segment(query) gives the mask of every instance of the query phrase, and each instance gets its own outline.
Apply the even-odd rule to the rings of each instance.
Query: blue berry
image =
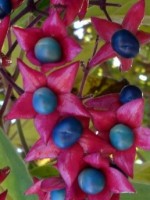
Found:
[[[36,44],[34,48],[35,57],[42,63],[51,63],[60,61],[62,57],[62,50],[61,46],[57,40],[51,37],[46,37],[41,39],[36,43]]]
[[[138,98],[142,98],[142,91],[137,87],[133,85],[128,85],[124,87],[123,87],[120,93],[120,98],[119,96],[121,103],[125,104],[125,103],[129,102]]]
[[[12,9],[12,5],[11,0],[0,0],[0,19],[2,19],[6,16],[10,14]]]
[[[43,87],[38,89],[34,92],[33,96],[32,103],[34,110],[40,114],[46,115],[51,113],[56,110],[57,104],[57,97],[54,92],[49,89],[49,88]]]
[[[127,126],[122,124],[118,124],[114,126],[110,131],[110,136],[109,134],[110,141],[113,147],[116,148],[116,149],[121,151],[129,149],[133,144],[134,142],[134,136],[133,131]]]
[[[89,194],[93,195],[98,193],[102,191],[104,189],[106,180],[105,181],[105,177],[103,173],[102,171],[101,173],[101,171],[94,168],[88,168],[82,171],[81,172],[78,177],[78,182],[79,186],[81,189],[83,191],[88,194]]]
[[[130,32],[127,30],[124,29],[120,30],[114,33],[114,35],[112,37],[112,42],[111,40],[112,47],[114,50],[115,51],[121,56],[125,58],[133,58],[139,53],[139,49],[140,47],[139,42],[135,36]]]
[[[80,121],[78,120],[74,117],[66,117],[57,124],[54,128],[52,133],[52,137],[55,144],[57,146],[60,148],[66,148],[70,147],[78,141],[83,131],[83,127]]]
[[[59,190],[55,190],[51,192],[51,200],[65,200],[66,190],[65,189],[61,189]]]

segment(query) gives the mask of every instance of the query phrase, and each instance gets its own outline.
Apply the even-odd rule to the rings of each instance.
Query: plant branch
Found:
[[[3,76],[8,82],[16,91],[19,95],[23,94],[24,92],[24,90],[23,90],[16,84],[12,78],[6,71],[6,70],[3,69],[1,65],[0,67],[0,71]]]
[[[85,65],[82,61],[81,64],[81,65],[83,69],[84,73],[80,88],[78,95],[81,99],[82,97],[83,99],[82,94],[86,80],[90,71],[89,65],[89,61],[88,60],[86,67]],[[92,57],[90,58],[93,58],[96,53],[98,45],[99,37],[97,34],[95,41],[94,49],[93,50]]]
[[[82,94],[86,80],[89,73],[90,68],[89,67],[89,63],[88,61],[86,68],[84,64],[85,63],[81,63],[81,64],[83,68],[84,73],[81,84],[80,89],[78,94],[79,98],[82,98]]]
[[[16,40],[9,49],[7,53],[6,52],[6,56],[8,56],[8,58],[16,47],[18,43]]]
[[[29,12],[30,12],[31,9],[27,6],[28,7],[26,7],[17,15],[11,20],[10,25],[11,26],[15,24],[20,18]]]
[[[6,107],[12,93],[12,89],[11,85],[8,85],[7,91],[6,94],[3,105],[2,106],[0,110],[0,118],[2,116],[5,111]]]

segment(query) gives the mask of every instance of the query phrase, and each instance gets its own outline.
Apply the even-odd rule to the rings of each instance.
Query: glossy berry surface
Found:
[[[123,87],[121,91],[119,96],[121,103],[125,104],[126,103],[139,98],[142,98],[142,91],[137,87],[133,85],[128,85],[124,87]]]
[[[133,58],[139,53],[139,49],[140,47],[139,42],[134,35],[130,32],[124,29],[123,29],[121,30],[120,30],[114,33],[114,35],[112,37],[112,42],[111,40],[112,46],[112,47],[114,50],[115,51],[121,56],[125,58]]]
[[[51,63],[60,61],[62,56],[62,50],[60,45],[58,41],[55,39],[51,37],[47,37],[40,39],[36,44],[34,49],[35,57],[42,63]]]
[[[12,9],[12,7],[11,0],[0,0],[0,19],[2,19],[6,16],[9,15]]]
[[[50,88],[43,87],[38,89],[34,92],[33,96],[32,103],[34,110],[40,114],[43,114],[44,115],[52,113],[56,108],[57,106],[57,97],[54,92],[49,89]]]
[[[117,124],[119,125],[115,125],[110,131],[110,136],[109,134],[110,141],[113,147],[117,149],[118,150],[126,150],[128,149],[133,145],[134,141],[134,135],[131,129],[127,126],[122,124]]]
[[[65,200],[66,190],[65,189],[61,189],[59,190],[55,190],[51,192],[51,200]]]
[[[78,178],[78,182],[79,186],[81,189],[83,191],[88,194],[89,194],[93,195],[98,193],[102,191],[104,189],[105,185],[105,177],[103,173],[99,170],[92,168],[88,168],[84,170],[79,174]]]
[[[71,146],[76,143],[79,139],[83,131],[83,128],[81,122],[74,117],[67,117],[62,120],[54,127],[52,135],[53,140],[56,146],[58,146],[60,148],[67,148]]]

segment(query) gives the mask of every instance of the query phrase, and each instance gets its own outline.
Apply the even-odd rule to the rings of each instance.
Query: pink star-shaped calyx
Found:
[[[35,125],[45,142],[48,141],[50,133],[61,114],[62,115],[68,114],[78,116],[89,117],[89,114],[78,97],[71,93],[76,74],[78,70],[79,64],[78,62],[73,63],[58,70],[54,71],[47,76],[40,72],[30,68],[24,63],[20,60],[18,60],[19,69],[21,74],[23,78],[24,88],[24,92],[15,103],[9,113],[7,114],[6,119],[8,120],[16,118],[17,119],[23,118],[24,119],[29,119],[34,118]]]
[[[137,3],[132,6],[126,15],[121,25],[117,23],[108,21],[107,20],[94,17],[92,18],[92,22],[94,26],[100,37],[101,38],[105,41],[104,45],[100,48],[90,62],[90,66],[93,67],[109,59],[117,56],[119,59],[121,63],[121,70],[123,71],[127,71],[131,68],[133,59],[138,53],[139,52],[140,44],[144,44],[150,41],[150,34],[142,31],[139,31],[138,29],[144,16],[145,5],[145,1],[143,0],[139,0]]]
[[[109,161],[108,159],[101,156],[100,153],[92,153],[94,154],[90,154],[86,155],[83,159],[84,161],[84,166],[79,170],[76,179],[72,185],[72,186],[68,188],[68,196],[72,199],[76,198],[76,194],[78,190],[78,199],[84,199],[88,198],[90,200],[94,200],[105,199],[109,200],[111,199],[113,194],[127,193],[131,193],[135,192],[134,188],[133,187],[129,182],[127,179],[121,172],[114,168],[109,166]],[[105,184],[102,190],[96,194],[91,194],[89,193],[84,191],[83,188],[87,190],[90,188],[86,188],[86,181],[84,181],[84,177],[84,175],[83,178],[80,183],[80,178],[79,178],[82,172],[84,173],[84,170],[88,170],[86,169],[90,169],[98,171],[104,175],[105,179]],[[93,180],[93,182],[94,182],[98,181],[96,176],[95,181]],[[85,187],[81,188],[81,187],[84,183]],[[91,181],[93,178],[94,180],[94,177],[91,177]],[[90,173],[86,174],[90,176]],[[85,180],[89,180],[87,176],[86,178],[88,179]]]
[[[99,136],[106,140],[113,148],[114,146],[115,153],[113,153],[113,159],[114,163],[128,175],[132,177],[133,175],[133,166],[135,158],[136,151],[136,147],[148,150],[150,149],[150,129],[142,127],[141,125],[143,117],[144,101],[142,98],[138,98],[140,99],[133,100],[129,102],[124,104],[114,111],[115,110],[105,110],[107,111],[97,110],[91,109],[90,111],[93,121],[95,128],[100,132]],[[127,131],[129,127],[129,129],[132,133],[133,137],[133,141],[129,147],[125,149],[120,149],[112,142],[112,138],[110,136],[112,130],[116,129],[117,125],[119,128],[120,126],[119,131],[125,130]],[[121,144],[121,141],[117,140],[116,143]]]
[[[30,61],[37,66],[40,66],[42,71],[46,72],[47,71],[53,67],[61,66],[62,65],[73,60],[77,54],[79,54],[81,50],[81,48],[77,42],[72,38],[68,36],[66,28],[64,24],[58,15],[57,12],[52,12],[48,18],[46,19],[41,28],[29,28],[25,29],[18,27],[14,27],[14,32],[21,47],[26,53],[27,56]]]

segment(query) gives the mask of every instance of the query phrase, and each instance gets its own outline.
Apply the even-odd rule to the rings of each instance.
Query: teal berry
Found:
[[[35,91],[33,95],[32,102],[33,107],[36,112],[40,114],[46,115],[51,113],[56,110],[57,104],[57,97],[55,93],[48,88],[47,87],[44,87],[40,88]]]
[[[116,149],[121,151],[129,149],[133,144],[134,142],[134,134],[132,130],[127,126],[122,124],[118,124],[114,126],[110,131],[110,136],[109,134],[110,141],[113,147]]]
[[[81,136],[83,132],[83,127],[80,121],[74,117],[72,117],[70,116],[63,119],[59,122],[56,125],[53,130],[52,135],[53,140],[56,146],[60,148],[66,148],[70,147],[78,141]]]
[[[120,93],[119,98],[121,102],[122,103],[124,104],[136,99],[141,98],[142,98],[142,91],[137,87],[133,85],[128,85],[124,87],[123,87]]]
[[[127,30],[123,29],[121,30],[120,30],[114,33],[113,37],[112,35],[112,39],[111,41],[112,47],[114,50],[115,51],[121,56],[125,58],[134,58],[139,52],[140,45],[139,42],[135,36],[130,32]]]
[[[89,168],[82,170],[78,177],[78,182],[79,186],[81,189],[83,191],[88,194],[93,195],[100,193],[104,188],[105,186],[106,180],[104,175],[101,171],[94,168]]]
[[[38,58],[36,59],[42,63],[52,63],[59,62],[61,60],[62,56],[62,49],[60,43],[55,39],[51,37],[47,37],[40,39],[36,44],[34,48],[35,57]]]
[[[66,190],[65,189],[61,189],[59,190],[53,190],[51,193],[51,200],[65,200]]]
[[[10,14],[12,9],[12,5],[11,0],[0,0],[0,19],[2,19],[6,16]]]

